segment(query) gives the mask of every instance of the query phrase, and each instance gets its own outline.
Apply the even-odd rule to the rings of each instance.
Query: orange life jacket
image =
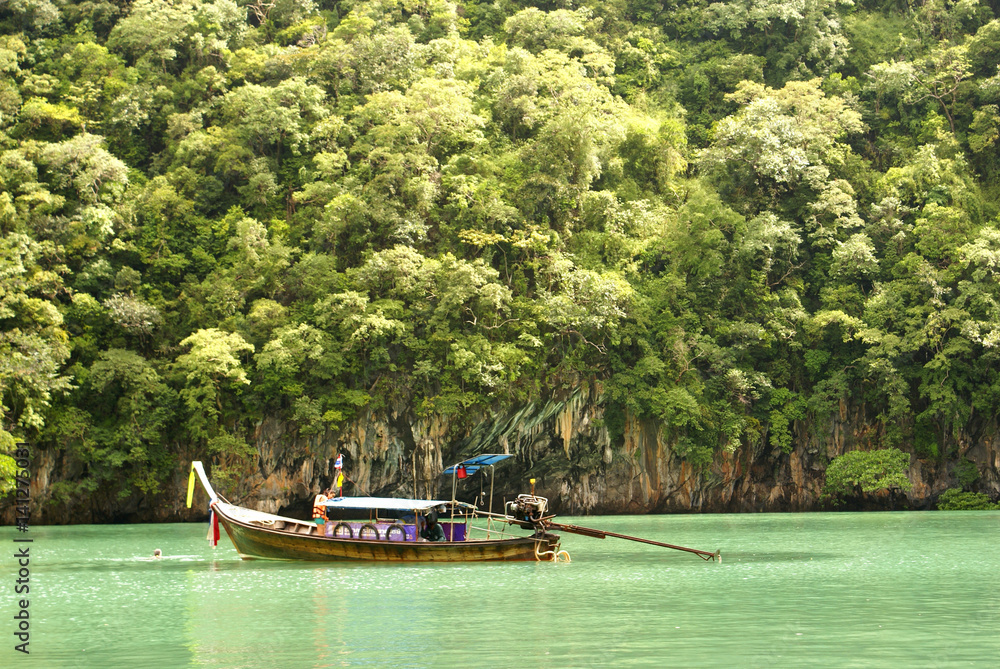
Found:
[[[325,503],[328,499],[324,494],[320,493],[315,498],[313,510],[313,519],[319,519],[328,520]]]

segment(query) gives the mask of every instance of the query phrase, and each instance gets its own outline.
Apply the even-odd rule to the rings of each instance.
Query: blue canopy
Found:
[[[443,475],[454,475],[457,467],[464,467],[468,476],[473,475],[483,467],[491,466],[513,456],[506,454],[482,454],[468,459],[460,463],[451,466],[444,470]]]

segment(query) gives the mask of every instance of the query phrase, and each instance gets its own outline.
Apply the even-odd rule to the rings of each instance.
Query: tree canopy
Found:
[[[791,452],[797,420],[822,425],[840,403],[864,404],[875,418],[865,448],[912,450],[919,458],[947,459],[986,429],[1000,399],[1000,168],[1000,20],[992,3],[787,2],[774,0],[540,3],[433,0],[138,0],[134,2],[11,0],[0,7],[0,477],[10,477],[5,452],[18,437],[67,454],[81,474],[71,496],[107,489],[123,496],[155,494],[185,446],[213,456],[235,473],[254,459],[253,427],[266,416],[283,418],[307,435],[335,429],[367,410],[454,417],[511,409],[573,384],[601,382],[613,437],[625,415],[656,422],[670,447],[696,467],[741,448]]]

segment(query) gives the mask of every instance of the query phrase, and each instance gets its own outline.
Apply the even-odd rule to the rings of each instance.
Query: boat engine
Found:
[[[544,516],[547,509],[548,502],[547,498],[526,494],[521,494],[514,500],[506,502],[506,514],[508,517],[518,521],[536,522]]]

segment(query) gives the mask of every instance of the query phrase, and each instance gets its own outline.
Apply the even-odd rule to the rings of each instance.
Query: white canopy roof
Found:
[[[341,509],[402,510],[423,511],[443,505],[451,504],[450,500],[427,500],[392,498],[370,497],[338,497],[327,501],[325,506]],[[462,502],[456,502],[456,506],[474,508],[472,505]]]

